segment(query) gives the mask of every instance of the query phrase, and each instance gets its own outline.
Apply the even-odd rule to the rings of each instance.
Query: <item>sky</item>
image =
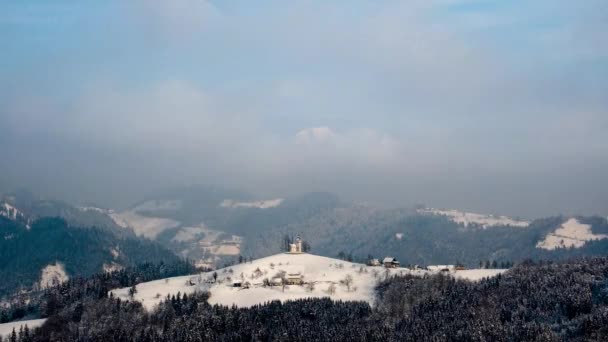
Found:
[[[0,2],[0,192],[20,188],[75,202],[90,202],[109,207],[124,207],[159,189],[190,184],[207,184],[246,189],[262,198],[284,196],[313,191],[332,191],[345,199],[387,206],[427,206],[530,217],[560,214],[608,214],[608,3],[604,0],[571,1],[567,0],[407,0],[260,1],[236,0],[27,1],[7,0]]]

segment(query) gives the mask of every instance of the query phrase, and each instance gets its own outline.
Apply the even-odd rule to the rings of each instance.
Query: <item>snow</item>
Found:
[[[120,227],[125,228],[129,228],[129,225],[125,219],[123,219],[123,217],[121,213],[111,212],[108,214],[113,221]]]
[[[19,217],[24,217],[23,213],[13,206],[7,203],[3,203],[0,207],[0,215],[1,215],[11,220],[15,220]]]
[[[85,211],[83,212],[91,211],[100,213],[104,214],[108,214],[110,212],[109,210],[96,207],[88,206],[81,206],[76,208],[80,210],[81,211]]]
[[[197,232],[200,232],[205,234],[204,238],[198,241],[198,247],[213,255],[240,255],[240,247],[242,243],[242,237],[234,235],[231,235],[229,239],[220,239],[221,236],[225,234],[224,232],[210,229],[203,225],[198,227],[190,227],[193,228],[198,228]],[[191,230],[192,232],[196,230]]]
[[[461,270],[451,273],[455,278],[460,279],[472,281],[479,281],[485,278],[489,278],[494,277],[507,271],[507,269],[472,269],[468,270]]]
[[[59,262],[54,263],[56,264],[50,264],[46,266],[46,267],[42,269],[41,276],[39,284],[42,289],[54,286],[62,283],[68,280],[69,278],[66,272],[63,264]]]
[[[0,336],[5,338],[9,337],[13,330],[18,334],[21,327],[25,327],[27,325],[29,329],[33,329],[41,326],[47,319],[36,319],[34,320],[29,320],[13,322],[8,323],[0,324]]]
[[[396,239],[401,240],[402,240],[402,239],[404,235],[403,233],[396,233],[395,235]]]
[[[264,200],[247,202],[243,202],[227,199],[220,203],[220,207],[229,208],[254,208],[263,209],[274,208],[280,206],[284,200],[280,198],[278,199]]]
[[[186,227],[180,228],[180,229],[177,233],[172,239],[172,241],[177,242],[187,242],[192,241],[196,239],[198,235],[209,232],[207,228],[206,230],[204,226],[200,226],[202,227]]]
[[[461,224],[467,227],[471,224],[476,224],[481,226],[485,229],[490,227],[499,226],[505,226],[525,228],[529,226],[530,222],[528,221],[514,219],[506,216],[501,216],[489,215],[466,212],[455,210],[441,210],[432,208],[418,209],[419,213],[445,216],[455,223]]]
[[[27,221],[26,227],[29,231],[30,227],[30,219],[26,220],[26,217],[23,212],[20,211],[20,210],[8,203],[4,202],[4,203],[0,204],[0,216],[3,216],[9,219],[14,221],[17,220],[25,220]]]
[[[170,278],[139,284],[133,299],[141,302],[148,310],[152,309],[168,295],[173,295],[179,292],[189,294],[198,291],[210,291],[209,303],[229,306],[248,307],[274,300],[283,301],[314,297],[318,298],[327,297],[337,300],[350,301],[365,301],[373,305],[375,298],[375,287],[378,281],[387,275],[408,274],[420,275],[438,273],[422,270],[411,270],[404,268],[386,269],[380,266],[368,266],[310,254],[291,254],[283,253],[218,270],[216,283],[213,279],[213,271],[194,275]],[[263,287],[264,279],[273,282],[273,277],[282,271],[286,274],[302,274],[306,285],[287,285],[283,291],[282,285]],[[505,270],[487,270],[456,271],[449,273],[462,279],[477,280],[503,272]],[[115,297],[129,300],[129,287],[111,291]],[[248,289],[232,287],[234,282],[249,282],[252,286]],[[349,291],[343,281],[349,274],[352,278],[352,285]],[[329,293],[328,289],[332,283],[335,287],[335,293]],[[309,291],[307,284],[314,283],[314,289]],[[276,277],[274,281],[281,282]]]
[[[608,238],[608,235],[602,234],[593,234],[590,225],[581,223],[575,218],[570,218],[552,233],[547,234],[544,240],[538,242],[536,246],[538,248],[549,250],[553,250],[557,248],[580,248],[588,241],[604,239]]]
[[[149,217],[141,215],[134,210],[130,210],[119,213],[110,213],[110,216],[116,224],[124,228],[132,228],[136,235],[143,236],[147,238],[154,239],[165,230],[174,228],[180,225],[180,222],[170,219],[165,218]]]
[[[221,245],[204,248],[212,254],[217,255],[239,255],[240,253],[240,245],[222,244]]]
[[[121,265],[117,263],[113,262],[112,262],[108,264],[106,263],[104,263],[102,267],[104,272],[106,273],[110,273],[115,271],[119,271],[125,268]]]
[[[427,268],[429,271],[433,271],[438,272],[446,269],[450,271],[455,270],[455,265],[430,265],[432,266],[427,266]]]
[[[114,259],[116,259],[120,256],[120,252],[118,247],[116,248],[112,248],[110,249],[110,253],[111,253]]]

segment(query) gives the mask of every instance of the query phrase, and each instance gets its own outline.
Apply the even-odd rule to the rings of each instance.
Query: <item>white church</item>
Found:
[[[289,246],[289,254],[300,254],[304,253],[303,249],[303,245],[302,240],[299,236],[295,238],[295,243],[291,243]]]

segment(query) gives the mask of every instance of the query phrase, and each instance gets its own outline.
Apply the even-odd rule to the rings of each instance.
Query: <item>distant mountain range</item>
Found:
[[[30,266],[26,276],[11,283],[26,285],[39,281],[44,267],[63,264],[67,275],[107,270],[141,261],[168,259],[180,257],[189,259],[199,266],[220,267],[243,258],[257,258],[275,254],[283,250],[285,238],[300,235],[310,244],[314,254],[365,261],[369,257],[395,256],[404,265],[454,264],[461,263],[469,267],[478,267],[480,263],[494,262],[498,263],[515,262],[525,259],[561,259],[566,257],[608,254],[608,222],[603,217],[551,217],[530,221],[502,216],[471,213],[450,209],[417,208],[385,209],[343,201],[333,194],[318,192],[283,198],[258,198],[243,191],[203,186],[192,186],[165,191],[146,198],[126,210],[119,211],[91,206],[74,206],[61,201],[37,198],[29,193],[7,194],[0,199],[0,241],[4,247],[0,252],[2,260],[10,263],[13,257]],[[56,249],[41,249],[48,253],[35,260],[18,251],[17,247],[26,249],[36,245],[32,241],[43,244],[42,236],[50,229],[56,232],[45,240]],[[72,244],[87,247],[87,243],[96,245],[88,256],[82,249],[82,260],[77,262],[60,253],[60,249],[69,250]],[[0,272],[6,272],[17,268],[5,266]],[[62,268],[51,268],[53,274]],[[121,251],[117,258],[117,245]],[[52,220],[47,217],[62,218]]]

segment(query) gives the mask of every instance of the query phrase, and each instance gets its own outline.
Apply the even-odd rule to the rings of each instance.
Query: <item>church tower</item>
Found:
[[[292,254],[300,254],[304,252],[303,249],[303,242],[299,235],[298,235],[293,243],[290,244],[289,253]]]

